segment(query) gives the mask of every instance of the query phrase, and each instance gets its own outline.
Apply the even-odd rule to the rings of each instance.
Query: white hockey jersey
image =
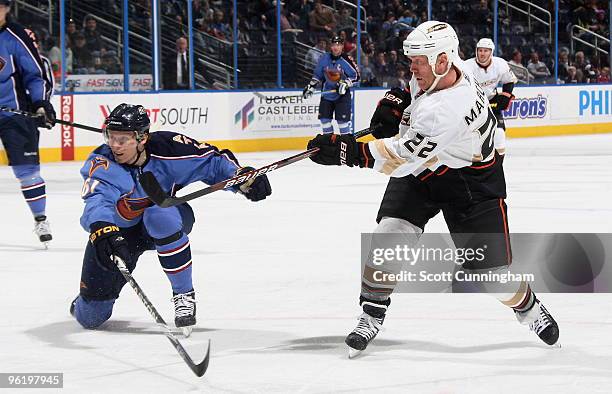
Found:
[[[470,73],[463,73],[452,87],[430,93],[418,94],[419,90],[415,77],[410,80],[412,99],[412,103],[404,112],[404,124],[400,129],[400,133],[394,137],[376,140],[368,143],[368,147],[374,159],[374,169],[394,177],[403,177],[411,174],[418,175],[427,169],[434,171],[442,165],[452,168],[462,168],[478,162],[491,160],[494,156],[493,136],[497,125],[497,120],[490,107],[484,91],[474,80]]]
[[[493,56],[491,62],[488,67],[484,68],[477,63],[475,58],[471,58],[463,62],[464,66],[471,73],[472,73],[478,82],[484,89],[489,99],[495,95],[498,84],[515,83],[518,81],[505,59]]]

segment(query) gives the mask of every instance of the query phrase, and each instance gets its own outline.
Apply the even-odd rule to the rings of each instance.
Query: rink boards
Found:
[[[145,105],[153,123],[152,130],[168,130],[181,132],[193,137],[237,152],[300,149],[304,148],[308,139],[320,131],[320,125],[317,116],[320,96],[316,95],[307,100],[299,98],[300,91],[292,90],[275,91],[191,92],[111,94],[80,94],[57,96],[53,98],[58,117],[64,120],[100,127],[106,115],[117,105],[124,102]],[[608,84],[589,85],[517,87],[514,92],[516,96],[508,110],[504,113],[508,130],[508,136],[513,138],[562,135],[604,133],[612,132],[612,85]],[[56,126],[52,131],[41,130],[40,148],[41,160],[45,162],[83,160],[93,148],[103,142],[100,134],[64,126]],[[354,92],[354,114],[355,130],[366,128],[377,103],[385,89],[362,89]],[[0,149],[0,164],[7,164],[4,152]]]

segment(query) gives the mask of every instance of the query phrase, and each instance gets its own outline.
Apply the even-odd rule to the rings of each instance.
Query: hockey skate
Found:
[[[558,342],[559,334],[559,328],[556,322],[541,302],[536,298],[534,305],[530,310],[523,312],[515,312],[516,317],[519,322],[524,325],[528,325],[531,331],[534,331],[542,341],[551,346],[557,347],[561,347]]]
[[[196,322],[196,308],[195,291],[192,290],[186,293],[176,294],[175,293],[172,299],[175,310],[175,323],[176,327],[181,329],[185,337],[189,337]]]
[[[384,318],[377,318],[369,315],[368,313],[364,312],[359,318],[357,327],[349,334],[345,340],[345,342],[349,347],[349,358],[351,359],[357,357],[368,345],[376,336],[381,329]]]
[[[40,242],[42,242],[46,250],[48,248],[48,244],[52,239],[51,231],[49,222],[47,220],[47,216],[42,215],[35,217],[35,227],[33,231],[39,239]]]

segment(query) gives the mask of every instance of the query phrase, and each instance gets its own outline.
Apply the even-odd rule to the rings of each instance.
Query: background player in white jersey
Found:
[[[505,153],[505,123],[503,119],[502,110],[506,110],[514,96],[512,92],[517,79],[511,70],[506,60],[499,57],[493,56],[495,46],[492,40],[488,38],[481,38],[476,45],[476,56],[465,61],[465,65],[468,70],[472,72],[476,80],[484,90],[486,94],[498,122],[498,127],[494,137],[495,148],[502,157]],[[502,84],[501,92],[496,91],[499,84]]]
[[[319,135],[309,142],[308,148],[318,147],[320,151],[311,160],[324,165],[344,165],[372,168],[391,176],[377,216],[374,243],[378,234],[402,234],[408,246],[416,246],[427,222],[442,210],[456,248],[475,248],[488,245],[486,261],[479,264],[472,260],[462,265],[467,272],[505,270],[512,260],[505,199],[506,191],[503,167],[492,140],[497,124],[484,92],[471,75],[463,72],[457,63],[459,43],[454,29],[448,23],[429,21],[418,26],[404,41],[404,50],[411,62],[411,96],[400,91],[387,92],[372,119],[380,123],[381,114],[387,113],[387,130],[376,129],[378,137],[388,137],[367,143],[357,143],[353,135]],[[395,289],[396,282],[376,280],[374,272],[385,268],[368,259],[362,274],[360,301],[363,311],[357,327],[345,338],[351,356],[365,349],[378,333],[390,304],[390,295]],[[513,310],[521,323],[528,324],[545,343],[552,345],[558,341],[559,331],[556,322],[535,296],[526,282],[496,283],[494,289],[483,288]],[[403,110],[402,125],[395,114]],[[396,106],[390,112],[382,107]]]

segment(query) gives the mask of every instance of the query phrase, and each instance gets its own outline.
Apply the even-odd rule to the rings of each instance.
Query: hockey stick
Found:
[[[58,124],[70,126],[86,130],[101,133],[104,131],[102,129],[89,126],[77,123],[66,121],[59,119],[53,119],[52,121]],[[6,106],[0,106],[0,111],[2,111],[20,115],[33,119],[39,118],[43,115],[40,114],[36,114],[11,108]]]
[[[258,169],[250,171],[222,181],[215,184],[180,197],[176,196],[171,196],[165,192],[152,172],[146,171],[140,175],[139,181],[144,190],[155,204],[163,208],[175,206],[220,190],[226,189],[233,186],[241,184],[255,178],[296,162],[312,156],[318,152],[320,148],[313,148],[298,154],[264,166]],[[366,128],[355,133],[354,137],[357,139],[370,134],[372,129]]]
[[[181,357],[196,376],[200,377],[204,375],[208,367],[210,354],[210,340],[209,338],[206,354],[204,359],[200,364],[196,364],[191,358],[177,338],[174,335],[154,306],[144,293],[131,274],[126,266],[124,261],[119,257],[115,256],[114,260],[119,270],[127,282],[128,282],[160,327],[164,329],[164,333]]]
[[[266,100],[277,97],[282,98],[303,98],[302,94],[287,96],[283,96],[267,95],[257,92],[253,92],[254,94],[255,95],[261,99]],[[337,93],[337,90],[333,90],[319,91],[313,92],[313,96],[314,95],[329,93]]]

